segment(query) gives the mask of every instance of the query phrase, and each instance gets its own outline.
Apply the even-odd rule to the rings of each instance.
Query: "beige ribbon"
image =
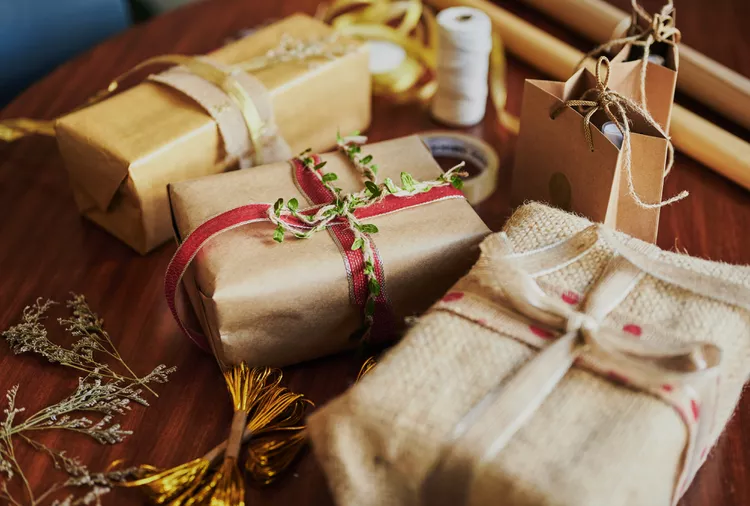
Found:
[[[534,413],[574,364],[604,376],[615,373],[632,387],[660,398],[676,409],[687,426],[688,438],[673,496],[674,505],[701,465],[705,449],[711,444],[716,396],[716,387],[721,351],[712,344],[697,342],[665,344],[636,339],[603,321],[634,288],[645,274],[706,297],[750,311],[750,290],[741,285],[724,281],[658,260],[658,248],[633,239],[623,241],[603,225],[594,225],[567,239],[542,249],[514,254],[504,233],[495,235],[482,244],[483,255],[466,282],[460,282],[456,289],[465,291],[459,300],[439,302],[434,309],[450,312],[542,349],[539,354],[512,376],[500,383],[462,417],[450,435],[439,460],[422,485],[422,504],[454,506],[468,503],[473,477],[481,467],[489,464]],[[564,268],[591,251],[600,239],[614,251],[614,256],[578,309],[544,292],[533,278]],[[551,344],[529,332],[529,323],[559,335]],[[700,418],[691,409],[695,402],[700,406]]]
[[[651,117],[650,113],[628,98],[608,88],[610,73],[610,60],[602,55],[597,62],[595,72],[597,82],[596,87],[585,91],[579,99],[566,100],[557,106],[551,111],[550,116],[553,120],[567,109],[575,107],[580,113],[584,114],[583,123],[584,135],[591,151],[595,151],[591,131],[591,118],[597,111],[603,111],[606,115],[617,127],[623,136],[622,152],[624,169],[626,173],[629,194],[639,207],[646,209],[657,209],[686,198],[690,194],[684,190],[677,195],[663,201],[652,203],[643,202],[635,188],[632,171],[632,154],[630,121],[628,117],[628,111],[635,112],[667,140],[667,160],[664,172],[664,178],[668,175],[673,165],[674,157],[674,148],[670,138],[657,122]]]
[[[206,57],[195,57],[203,64],[213,67],[218,71],[234,80],[253,105],[249,112],[250,118],[246,117],[240,101],[235,100],[222,87],[226,88],[226,84],[216,84],[184,66],[173,67],[167,71],[148,77],[153,81],[166,85],[184,94],[199,104],[215,120],[224,144],[225,155],[225,163],[229,164],[239,160],[240,169],[267,162],[287,159],[292,156],[291,149],[276,128],[273,108],[269,92],[259,80],[250,74],[219,63]]]
[[[283,160],[291,157],[291,150],[277,132],[269,93],[258,79],[236,68],[224,66],[205,57],[193,57],[181,55],[162,55],[147,59],[111,81],[107,88],[98,92],[74,111],[93,105],[113,95],[121,88],[124,81],[144,68],[156,65],[172,64],[177,66],[149,79],[170,86],[196,101],[216,122],[225,145],[226,162],[239,161],[241,167],[263,164],[265,160]],[[26,117],[0,121],[0,140],[10,142],[34,134],[54,136],[54,120],[33,120]]]

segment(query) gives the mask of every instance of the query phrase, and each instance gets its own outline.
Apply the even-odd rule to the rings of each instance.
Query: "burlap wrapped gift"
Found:
[[[537,203],[520,207],[505,226],[506,238],[498,233],[484,240],[480,261],[359,384],[312,415],[309,426],[314,449],[339,505],[477,505],[664,506],[677,502],[732,413],[750,371],[750,268],[702,260],[661,250],[575,216]]]

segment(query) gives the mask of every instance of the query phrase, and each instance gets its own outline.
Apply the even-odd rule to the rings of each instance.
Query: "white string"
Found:
[[[442,11],[437,15],[438,33],[437,80],[438,87],[431,106],[433,116],[440,121],[455,126],[470,126],[479,123],[483,118],[485,113],[488,91],[489,56],[492,48],[492,25],[488,16],[482,11],[466,7],[452,7]]]

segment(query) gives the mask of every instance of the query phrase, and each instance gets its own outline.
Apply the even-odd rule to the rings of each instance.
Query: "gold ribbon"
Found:
[[[385,73],[373,75],[373,90],[376,95],[385,96],[397,103],[416,102],[427,105],[437,89],[436,73],[437,45],[437,23],[433,12],[419,0],[337,0],[319,14],[320,18],[329,23],[340,33],[366,40],[382,40],[398,45],[406,51],[406,58],[397,68]],[[517,134],[519,130],[519,119],[507,112],[506,59],[501,39],[495,31],[493,35],[493,48],[490,59],[490,94],[497,117],[502,126],[512,133]]]
[[[623,241],[603,225],[593,225],[573,236],[553,245],[523,253],[513,253],[506,234],[498,234],[482,243],[483,255],[471,274],[456,286],[463,296],[457,301],[442,301],[433,309],[447,311],[543,350],[511,377],[502,381],[468,411],[456,425],[437,464],[429,474],[421,489],[423,504],[452,506],[467,504],[474,470],[493,460],[534,413],[574,364],[604,376],[614,373],[630,386],[660,398],[677,409],[688,430],[687,442],[673,496],[674,504],[702,464],[702,453],[712,442],[717,379],[722,353],[715,345],[700,342],[664,343],[636,339],[605,323],[604,318],[618,306],[646,274],[702,296],[750,311],[750,291],[746,287],[682,268],[657,259],[659,248],[633,239]],[[578,309],[544,292],[534,278],[564,268],[590,252],[600,239],[615,252],[603,275],[598,278]],[[549,345],[528,329],[530,324],[559,336]],[[700,407],[700,418],[690,409],[695,401]]]
[[[667,160],[664,172],[664,178],[668,175],[673,165],[674,157],[674,148],[670,138],[667,134],[648,112],[630,99],[608,88],[610,73],[610,62],[607,57],[601,56],[597,62],[595,71],[596,87],[586,90],[579,99],[565,100],[551,111],[551,116],[553,120],[568,108],[577,108],[580,113],[584,115],[583,122],[584,135],[591,151],[595,151],[591,131],[591,118],[597,111],[603,111],[623,135],[623,144],[622,149],[624,168],[626,172],[629,194],[640,207],[647,209],[657,209],[681,200],[689,195],[688,191],[683,191],[667,200],[655,203],[646,203],[641,199],[634,186],[632,171],[632,155],[630,122],[628,118],[628,110],[634,111],[667,140]],[[607,73],[602,73],[605,68]]]
[[[613,48],[625,44],[643,47],[643,54],[641,58],[640,87],[641,103],[644,109],[647,109],[647,102],[645,90],[646,72],[652,43],[665,43],[675,48],[675,67],[677,67],[679,56],[678,45],[681,39],[681,32],[676,28],[673,15],[674,9],[672,0],[668,1],[662,8],[660,12],[651,15],[635,0],[631,0],[632,10],[630,24],[625,37],[618,37],[598,46],[584,55],[577,67],[581,66],[587,59],[609,51]]]
[[[234,101],[239,108],[246,123],[254,150],[255,164],[262,164],[262,133],[264,124],[249,94],[233,75],[234,70],[224,71],[196,57],[180,55],[161,55],[144,61],[117,77],[103,90],[97,93],[75,111],[102,101],[117,92],[127,78],[147,67],[166,64],[179,65],[221,89]],[[54,136],[54,120],[34,120],[26,118],[0,121],[0,140],[10,142],[34,134]]]

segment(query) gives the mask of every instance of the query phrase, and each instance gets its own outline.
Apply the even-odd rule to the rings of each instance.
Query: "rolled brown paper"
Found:
[[[677,84],[679,90],[683,92],[746,128],[750,128],[750,79],[726,67],[684,44],[680,44],[680,66]],[[619,25],[626,26],[630,19],[629,14],[602,0],[588,0],[584,2],[577,0],[521,0],[525,3],[562,23],[582,35],[597,43],[603,43],[611,39]]]
[[[561,41],[555,37],[501,8],[485,0],[428,0],[429,4],[438,9],[459,5],[468,6],[482,10],[488,14],[503,40],[506,48],[515,56],[556,79],[566,80],[574,71],[584,53]],[[672,113],[671,134],[673,144],[677,149],[745,188],[750,190],[750,144],[675,103]],[[592,70],[594,62],[590,59],[587,64]]]

